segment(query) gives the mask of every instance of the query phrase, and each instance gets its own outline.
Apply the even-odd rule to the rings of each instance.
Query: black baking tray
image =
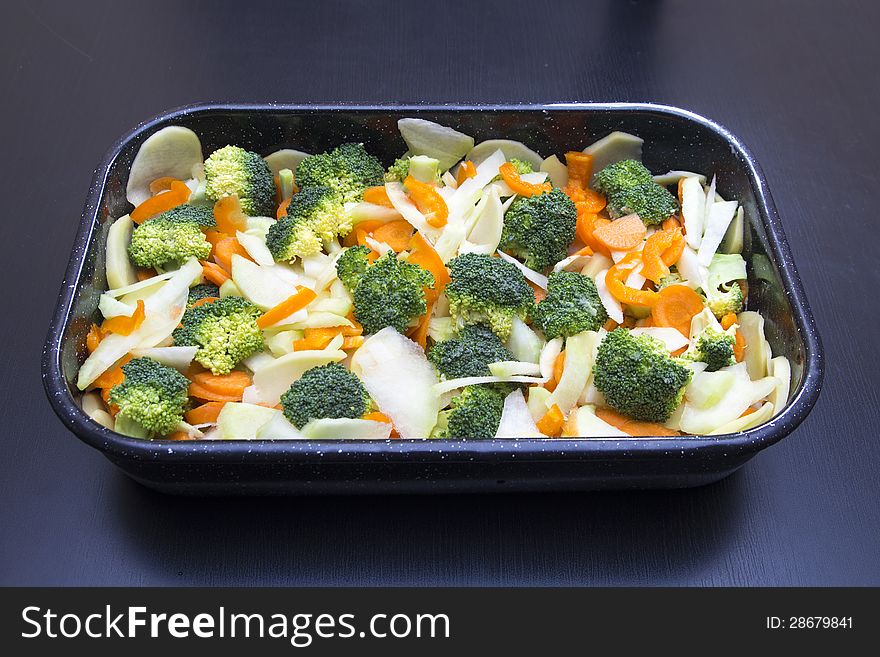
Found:
[[[71,431],[142,484],[169,493],[230,494],[438,492],[689,487],[715,482],[735,471],[754,455],[792,432],[816,404],[823,377],[823,359],[820,339],[763,173],[747,149],[726,128],[686,110],[646,103],[587,103],[513,106],[323,106],[206,104],[175,109],[144,122],[116,143],[96,170],[44,349],[42,367],[44,385],[53,409]],[[130,211],[125,195],[129,167],[141,143],[158,129],[170,125],[188,126],[200,136],[206,153],[229,142],[265,154],[286,146],[317,153],[347,141],[358,141],[388,164],[406,148],[395,125],[399,118],[412,116],[432,120],[472,135],[476,141],[501,137],[519,140],[544,155],[578,149],[617,129],[636,134],[644,139],[644,162],[654,172],[682,169],[718,175],[720,195],[739,200],[745,211],[744,255],[749,263],[749,308],[761,311],[773,353],[787,356],[792,365],[792,391],[786,408],[768,423],[749,431],[716,437],[597,439],[318,441],[146,441],[123,436],[100,426],[81,410],[74,380],[85,353],[85,335],[97,315],[98,296],[105,288],[103,249],[109,219]]]

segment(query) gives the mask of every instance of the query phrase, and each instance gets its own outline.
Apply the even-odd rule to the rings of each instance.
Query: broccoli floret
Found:
[[[340,202],[357,201],[361,200],[364,188],[384,184],[384,171],[379,161],[374,157],[366,152],[362,144],[348,143],[340,146],[329,152],[308,157],[299,164],[296,173],[296,181],[301,190],[309,187],[320,186],[330,187],[338,195]]]
[[[188,294],[187,307],[189,307],[194,303],[205,298],[219,298],[220,296],[219,287],[211,283],[202,283],[190,288],[189,294]]]
[[[426,312],[427,306],[424,287],[433,288],[435,283],[433,275],[428,271],[417,265],[398,259],[396,253],[389,251],[365,269],[353,290],[354,317],[363,327],[365,333],[373,334],[390,325],[402,334],[411,326],[414,320]]]
[[[434,344],[428,352],[428,358],[445,378],[450,379],[473,376],[487,376],[491,374],[488,364],[494,362],[516,360],[513,356],[491,329],[481,324],[464,327],[458,336]]]
[[[320,252],[324,244],[339,235],[347,234],[351,229],[351,220],[335,192],[328,187],[314,186],[302,190],[293,196],[288,206],[286,215],[271,225],[267,234],[266,243],[275,260],[293,260],[297,257],[304,257]]]
[[[560,189],[554,189],[550,192],[530,197],[517,198],[505,213],[502,233],[499,249],[518,258],[534,271],[544,271],[566,257],[568,248],[574,239],[577,215],[575,206],[571,199]]]
[[[199,213],[186,211],[175,208],[137,226],[133,232],[128,250],[131,259],[137,266],[153,268],[181,264],[192,256],[204,261],[209,256],[212,248],[201,228],[202,224],[198,223]],[[196,210],[199,206],[180,206]]]
[[[736,363],[734,354],[735,334],[719,331],[710,326],[704,329],[697,339],[693,349],[682,355],[689,360],[707,363],[706,371],[713,372]]]
[[[214,302],[187,309],[182,319],[182,326],[173,331],[173,340],[175,345],[200,347],[195,356],[196,361],[216,374],[227,374],[244,359],[264,348],[263,334],[255,321],[263,312],[255,305],[241,297],[229,296]]]
[[[672,272],[665,276],[661,277],[658,286],[658,290],[670,286],[670,285],[683,284],[684,280],[680,274],[676,272]]]
[[[714,315],[719,319],[728,313],[740,314],[744,307],[744,295],[741,287],[738,282],[733,281],[728,284],[724,284],[715,289],[709,289],[706,294],[707,305]]]
[[[352,293],[370,265],[368,257],[371,252],[369,247],[362,245],[358,245],[346,249],[338,258],[336,264],[337,276],[351,293]]]
[[[188,403],[188,392],[189,380],[176,370],[148,358],[136,358],[121,367],[125,377],[124,382],[113,387],[109,394],[109,402],[119,407],[117,418],[121,417],[134,422],[154,436],[162,436],[171,433],[182,420]]]
[[[438,418],[438,425],[432,433],[433,438],[473,439],[494,439],[502,416],[504,400],[504,394],[500,388],[489,385],[472,385],[466,387],[452,401],[449,409],[441,412]]]
[[[459,327],[475,324],[487,324],[503,342],[510,336],[514,315],[526,321],[534,306],[534,293],[519,269],[511,263],[485,254],[465,253],[449,261],[451,281],[445,289],[450,305],[450,314]]]
[[[204,163],[206,182],[206,196],[213,202],[230,195],[237,194],[243,212],[250,216],[273,216],[276,189],[273,175],[264,159],[255,153],[236,146],[228,145],[213,152]]]
[[[281,397],[283,413],[297,428],[301,428],[313,419],[336,418],[350,418],[354,419],[363,417],[371,405],[370,397],[357,376],[338,363],[330,363],[307,370]]]
[[[636,160],[624,160],[607,166],[595,175],[595,188],[607,197],[609,214],[614,218],[636,213],[646,225],[658,224],[678,211],[678,202],[668,190],[654,181],[649,170]]]
[[[542,330],[549,340],[559,336],[568,337],[586,331],[596,331],[607,321],[607,314],[599,296],[596,286],[592,278],[575,272],[562,271],[551,273],[549,277],[547,296],[537,305],[533,314],[534,323]]]
[[[410,156],[402,156],[404,157],[397,158],[384,174],[384,180],[387,182],[402,182],[407,176],[409,172],[409,166]]]
[[[652,422],[665,422],[681,402],[685,388],[691,379],[692,371],[669,356],[663,343],[647,335],[634,336],[625,328],[618,328],[607,335],[600,344],[595,364],[593,368],[595,386],[603,395],[609,406],[621,413],[634,419]]]
[[[166,211],[160,214],[157,218],[161,218],[176,222],[192,223],[202,227],[212,228],[216,227],[216,223],[212,207],[201,205],[182,204]]]

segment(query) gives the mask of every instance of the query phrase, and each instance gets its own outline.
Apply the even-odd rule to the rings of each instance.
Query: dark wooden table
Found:
[[[0,265],[6,301],[0,326],[2,437],[0,459],[0,584],[417,585],[880,585],[880,444],[878,416],[878,153],[880,149],[878,4],[866,2],[515,2],[154,2],[15,3],[2,20],[2,235]],[[795,433],[722,483],[701,489],[658,492],[430,497],[256,499],[176,499],[142,489],[66,431],[49,408],[39,378],[40,351],[93,168],[116,138],[139,121],[172,106],[211,100],[302,102],[517,102],[648,100],[686,107],[728,126],[749,145],[766,172],[823,337],[828,361],[824,392],[814,412]]]

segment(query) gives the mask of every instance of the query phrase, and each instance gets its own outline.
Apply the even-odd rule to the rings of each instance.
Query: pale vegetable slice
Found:
[[[313,312],[310,310],[306,316],[300,316],[300,312],[296,313],[296,321],[290,321],[291,317],[281,321],[275,326],[285,326],[289,325],[296,329],[314,328],[349,327],[353,326],[352,322],[345,317],[329,312]]]
[[[247,368],[252,372],[254,372],[271,363],[275,360],[270,354],[265,351],[260,351],[246,358],[242,363]]]
[[[106,276],[108,288],[122,288],[137,282],[136,271],[128,256],[128,248],[133,230],[134,224],[127,213],[113,222],[108,231],[106,242]]]
[[[555,389],[546,402],[549,409],[556,404],[565,416],[567,415],[576,404],[587,383],[593,364],[593,350],[594,338],[598,333],[591,331],[584,332],[568,337],[565,342],[565,357],[562,375]]]
[[[137,306],[127,304],[106,293],[105,293],[100,296],[99,301],[98,308],[104,318],[121,317],[119,316],[131,317]]]
[[[429,225],[425,216],[418,209],[405,193],[405,189],[401,183],[393,182],[385,183],[385,189],[390,201],[397,212],[401,216],[417,230],[430,240],[436,240],[439,233],[437,229]]]
[[[123,287],[108,290],[105,294],[118,298],[126,296],[132,293],[142,291],[164,282],[171,278],[175,275],[176,271],[175,269]]]
[[[739,206],[737,201],[725,201],[712,204],[707,213],[707,218],[703,236],[698,252],[698,259],[701,265],[708,267],[717,251],[726,232]]]
[[[500,438],[519,438],[544,437],[544,434],[539,431],[531,414],[521,390],[517,389],[505,397],[501,419],[495,437]]]
[[[351,298],[331,297],[318,298],[308,306],[310,312],[325,312],[332,313],[336,315],[346,316],[352,310],[353,306]]]
[[[462,217],[471,210],[480,197],[483,189],[498,175],[500,166],[506,161],[503,153],[499,149],[476,167],[476,175],[464,181],[447,202],[450,213],[450,221],[455,221]]]
[[[697,253],[690,247],[686,245],[683,250],[681,256],[676,264],[679,273],[686,282],[689,287],[706,289],[707,284],[708,268],[700,263]]]
[[[539,377],[541,373],[538,363],[515,361],[499,361],[487,364],[492,375],[501,377],[518,375],[522,375]]]
[[[543,383],[545,380],[539,377],[519,375],[491,376],[474,376],[449,379],[440,382],[435,385],[433,391],[438,397],[454,390],[466,387],[472,385],[477,385],[503,383],[524,383],[528,384],[537,383]]]
[[[566,186],[568,182],[568,168],[556,155],[552,155],[541,162],[540,170],[547,173],[552,184],[556,187],[562,188]]]
[[[692,383],[688,385],[687,393],[687,403],[698,409],[710,408],[718,403],[731,389],[737,383],[737,373],[730,371],[718,371],[713,373],[701,372],[695,373]]]
[[[256,436],[258,439],[275,440],[291,440],[304,439],[302,432],[289,422],[282,412],[275,410],[273,417],[259,429]]]
[[[156,179],[168,176],[181,180],[190,179],[194,166],[203,163],[202,147],[198,137],[192,130],[179,126],[169,126],[159,130],[145,140],[139,149],[130,167],[126,195],[129,202],[136,206],[153,196],[148,186]]]
[[[81,401],[81,406],[86,415],[96,422],[111,430],[114,430],[114,418],[107,411],[107,409],[101,397],[95,392],[90,392],[83,395]]]
[[[770,360],[769,365],[769,375],[778,379],[780,383],[769,396],[769,401],[772,403],[776,413],[781,412],[787,403],[790,392],[791,382],[791,368],[789,360],[783,356],[778,356]]]
[[[664,174],[656,175],[652,177],[656,183],[663,186],[677,185],[679,181],[685,178],[692,177],[697,178],[701,185],[706,183],[706,177],[705,175],[683,170],[672,170]]]
[[[771,356],[771,351],[764,334],[764,318],[759,313],[752,311],[743,311],[738,316],[739,329],[745,341],[744,361],[750,378],[757,379],[769,375],[769,363]]]
[[[692,249],[698,249],[702,241],[703,232],[706,215],[706,195],[700,180],[695,177],[685,177],[680,183],[682,211],[687,243]]]
[[[474,142],[473,138],[453,129],[427,120],[415,118],[403,118],[398,121],[398,128],[412,155],[425,155],[438,159],[441,171],[449,169],[474,147]]]
[[[198,349],[198,346],[168,346],[166,347],[156,347],[141,349],[134,349],[131,353],[136,357],[146,357],[173,368],[184,371],[189,367],[193,360]]]
[[[552,378],[554,365],[557,358],[561,352],[563,347],[563,338],[558,337],[548,341],[544,346],[540,354],[539,361],[539,365],[541,377],[544,381],[548,381]]]
[[[609,269],[614,263],[611,259],[604,255],[599,253],[595,253],[589,257],[589,260],[582,269],[580,273],[591,278],[596,279],[600,271]]]
[[[737,211],[726,232],[719,248],[719,252],[727,254],[742,253],[743,248],[745,223],[744,222],[744,208],[740,206]]]
[[[259,236],[239,231],[237,231],[236,236],[237,240],[254,261],[259,265],[264,266],[271,266],[275,264],[274,258],[268,248],[264,239]]]
[[[458,184],[454,175],[449,171],[445,171],[441,177],[442,182],[446,188],[457,189]]]
[[[314,419],[306,424],[301,430],[304,438],[314,440],[354,439],[377,440],[389,439],[393,426],[388,423],[362,419],[336,418]]]
[[[623,322],[623,311],[622,306],[618,300],[609,292],[606,282],[606,277],[609,270],[605,269],[596,274],[595,280],[597,291],[604,307],[609,318],[613,320],[619,324]]]
[[[774,415],[775,404],[766,401],[759,409],[754,412],[736,419],[710,432],[706,435],[717,435],[740,432],[753,428],[770,420]]]
[[[466,240],[459,249],[459,253],[474,252],[482,253],[491,255],[495,252],[500,241],[503,228],[503,213],[502,204],[496,187],[491,185],[481,199],[475,211],[476,219],[471,228]]]
[[[496,151],[501,150],[508,161],[514,159],[529,162],[535,170],[539,170],[543,162],[543,158],[533,150],[529,148],[521,142],[507,139],[490,139],[479,143],[468,153],[465,159],[470,160],[476,165],[482,162]]]
[[[390,245],[384,242],[379,241],[368,235],[365,238],[366,245],[375,251],[381,256],[388,252],[393,250]]]
[[[220,432],[220,438],[227,440],[234,439],[242,439],[247,440],[256,439],[260,429],[272,420],[277,410],[258,405],[240,402],[226,402],[220,412],[217,422]]]
[[[774,377],[765,377],[754,381],[750,379],[743,362],[716,372],[697,372],[685,392],[685,405],[680,422],[681,430],[696,435],[706,435],[737,419],[752,405],[768,396],[780,382]],[[722,389],[729,384],[722,394],[712,395],[712,399],[718,398],[715,404],[708,405],[704,388]],[[730,384],[731,373],[734,379]]]
[[[573,254],[557,263],[553,268],[553,272],[566,271],[580,271],[590,263],[592,256],[586,255]]]
[[[644,140],[634,135],[619,131],[615,131],[595,142],[582,151],[593,156],[593,170],[594,174],[611,164],[623,160],[642,160],[642,148]]]
[[[222,298],[233,296],[242,297],[244,296],[237,284],[230,278],[223,283],[219,289],[221,299]]]
[[[718,332],[722,332],[723,330],[719,322],[712,312],[708,308],[704,308],[701,312],[692,317],[689,334],[689,341],[693,346],[702,332],[707,328],[711,328]]]
[[[539,421],[547,412],[546,400],[550,397],[551,392],[544,387],[534,386],[528,389],[528,397],[527,404],[530,414],[535,422]]]
[[[595,412],[595,407],[591,405],[585,405],[578,408],[575,413],[574,418],[571,424],[572,437],[595,438],[623,437],[630,438],[632,437],[625,432],[599,418]]]
[[[507,342],[507,348],[517,360],[532,363],[538,363],[543,345],[543,340],[524,322],[518,317],[514,316],[510,335]]]
[[[114,431],[127,436],[142,439],[147,439],[151,438],[150,432],[142,426],[124,414],[118,414],[115,419],[114,426]]]
[[[263,158],[266,162],[273,174],[276,175],[283,169],[289,169],[295,173],[296,170],[300,163],[310,155],[298,150],[285,148],[274,152],[268,155]]]
[[[662,341],[669,352],[673,352],[689,344],[688,339],[681,334],[677,329],[664,327],[644,327],[630,329],[630,333],[635,336],[645,334]]]
[[[401,438],[427,438],[436,423],[439,410],[439,395],[433,391],[438,381],[436,370],[428,361],[421,347],[390,327],[386,327],[377,333],[368,337],[351,359],[351,369],[361,380],[380,411],[390,417]]]
[[[266,346],[274,356],[279,357],[284,355],[293,351],[293,343],[303,337],[303,332],[296,330],[283,330],[271,335],[267,335],[265,339]]]
[[[314,367],[325,365],[332,362],[341,362],[346,356],[345,352],[335,349],[325,349],[323,350],[305,350],[292,352],[271,361],[255,370],[253,376],[253,388],[258,399],[263,403],[273,406],[280,402],[281,395],[289,389],[290,385],[300,378],[304,372]]]
[[[385,223],[402,219],[401,214],[395,209],[380,205],[364,202],[348,202],[344,207],[347,214],[352,220],[353,226],[365,221],[380,221]]]
[[[246,298],[263,310],[268,310],[277,305],[296,293],[296,285],[283,279],[276,273],[275,267],[261,266],[237,254],[232,256],[232,279]]]
[[[548,278],[542,274],[531,269],[513,257],[502,251],[497,251],[500,258],[514,265],[522,272],[524,277],[542,289],[546,290],[548,285]]]
[[[268,217],[255,216],[246,218],[246,232],[249,234],[257,234],[265,240],[265,238],[272,225],[278,222],[275,218]]]

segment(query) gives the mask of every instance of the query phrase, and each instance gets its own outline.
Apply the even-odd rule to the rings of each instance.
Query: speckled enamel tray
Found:
[[[727,129],[690,112],[660,105],[589,103],[539,106],[445,106],[391,107],[248,105],[198,105],[170,111],[142,124],[115,144],[95,173],[43,353],[43,381],[53,409],[71,431],[143,484],[166,492],[195,494],[444,492],[683,487],[707,484],[727,476],[760,451],[791,433],[811,410],[818,397],[824,373],[821,342],[763,174],[746,148]],[[125,191],[129,166],[142,141],[156,130],[169,125],[184,125],[198,133],[207,153],[230,142],[265,154],[285,146],[316,153],[347,141],[359,141],[388,164],[405,148],[395,125],[399,117],[416,116],[450,125],[480,140],[501,137],[515,139],[546,155],[587,144],[616,129],[644,137],[644,162],[654,172],[682,169],[717,175],[722,196],[739,200],[745,211],[744,255],[749,265],[749,309],[761,311],[773,353],[787,356],[792,365],[792,392],[786,408],[769,423],[745,432],[714,437],[606,439],[539,439],[467,441],[408,440],[378,441],[145,441],[122,436],[95,423],[80,409],[80,396],[73,383],[78,366],[85,356],[85,334],[97,314],[98,297],[106,287],[103,258],[108,219],[129,212]]]

